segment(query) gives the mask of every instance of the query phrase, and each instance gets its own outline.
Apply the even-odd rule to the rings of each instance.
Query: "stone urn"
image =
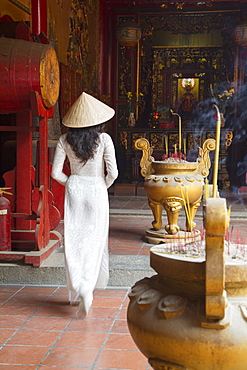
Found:
[[[206,257],[196,258],[185,256],[166,254],[159,245],[152,246],[150,254],[150,265],[158,273],[152,277],[141,280],[136,283],[129,294],[130,301],[128,306],[127,319],[130,333],[138,348],[147,358],[150,365],[156,370],[247,370],[247,264],[241,261],[231,260],[225,260],[224,237],[229,220],[225,199],[217,198],[209,198],[205,200],[204,212],[205,240]]]
[[[162,211],[164,208],[167,214],[168,223],[165,227],[164,233],[174,235],[178,233],[180,229],[178,225],[178,219],[180,211],[184,205],[186,213],[186,231],[192,231],[195,227],[194,217],[200,204],[203,192],[204,180],[208,175],[211,164],[209,156],[209,152],[215,149],[215,139],[207,139],[204,143],[202,148],[199,148],[199,155],[196,162],[190,162],[180,159],[169,158],[163,161],[157,161],[151,156],[153,149],[150,145],[148,140],[144,138],[140,138],[135,141],[135,148],[142,151],[142,157],[140,161],[141,173],[144,178],[144,187],[148,197],[148,201],[154,217],[152,224],[155,230],[163,232],[162,225]]]

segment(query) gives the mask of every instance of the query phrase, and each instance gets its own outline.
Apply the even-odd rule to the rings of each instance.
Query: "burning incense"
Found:
[[[192,223],[189,206],[188,199],[188,194],[185,188],[185,194],[183,188],[181,185],[181,193],[184,205],[184,207],[186,215],[188,221],[189,229],[192,229],[191,228]],[[187,194],[187,199],[186,196],[186,192]],[[190,230],[188,230],[190,231],[192,230]]]
[[[172,115],[174,115],[178,116],[178,129],[179,127],[178,134],[179,138],[178,142],[179,140],[178,145],[178,151],[181,152],[182,147],[181,143],[182,145],[182,131],[181,116],[178,114],[173,112],[173,110],[170,110]]]
[[[217,193],[217,189],[218,171],[219,154],[220,144],[220,133],[221,119],[219,110],[216,104],[212,106],[216,109],[217,114],[216,131],[216,143],[214,161],[213,180],[213,198],[215,198]]]
[[[205,184],[205,199],[209,198],[209,187],[208,180],[206,177]]]
[[[165,135],[165,145],[166,155],[168,155],[168,137],[169,136]]]
[[[184,149],[184,154],[186,154],[186,138],[183,139]]]

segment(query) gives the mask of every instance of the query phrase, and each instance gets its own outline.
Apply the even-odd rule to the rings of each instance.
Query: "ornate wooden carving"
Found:
[[[159,150],[163,150],[164,148],[164,137],[162,133],[151,133],[150,137],[151,141],[151,146],[155,149]]]
[[[128,142],[127,138],[128,136],[127,132],[123,131],[121,131],[120,134],[119,138],[120,140],[121,145],[124,146],[124,147],[127,151],[128,147]]]

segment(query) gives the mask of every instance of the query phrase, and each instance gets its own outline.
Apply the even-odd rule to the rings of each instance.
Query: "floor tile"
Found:
[[[70,306],[67,301],[66,304],[62,304],[61,301],[58,305],[57,303],[53,304],[50,300],[49,303],[45,304],[41,307],[35,312],[34,316],[41,316],[60,317],[66,317],[70,318],[74,316],[78,310],[78,307],[74,306]]]
[[[97,318],[102,319],[100,318],[109,319],[113,319],[118,311],[120,309],[117,307],[96,307],[92,306],[90,309],[90,310],[87,317],[90,318]]]
[[[14,328],[13,330],[7,329],[0,329],[0,345],[4,344],[7,340],[8,340],[15,334],[16,330]]]
[[[118,315],[118,319],[126,320],[127,318],[127,307],[123,307],[120,312],[119,317]]]
[[[116,288],[112,288],[108,289],[108,288],[104,290],[103,289],[99,289],[94,291],[94,297],[125,297],[127,295],[127,291],[126,289]]]
[[[86,370],[90,370],[92,369],[91,365],[90,367],[86,366],[78,367],[65,366],[67,367],[61,366],[62,367],[58,366],[49,366],[46,365],[39,367],[39,370],[81,370],[79,369]],[[6,370],[8,370],[7,368]],[[14,368],[13,370],[15,370]]]
[[[122,350],[120,349],[127,350],[138,350],[138,349],[133,340],[130,334],[110,334],[104,346],[104,349],[117,349]]]
[[[90,349],[76,348],[54,347],[51,351],[45,360],[44,359],[43,365],[64,366],[78,367],[83,366],[92,366],[98,353],[99,353],[99,349]]]
[[[129,334],[129,332],[127,322],[126,320],[116,320],[114,323],[113,328],[112,326],[112,331],[110,332],[115,333],[124,333]]]
[[[1,349],[0,354],[0,360],[1,364],[13,364],[38,365],[43,359],[47,353],[49,349],[49,347],[34,346],[13,346],[7,345]]]
[[[107,333],[110,329],[112,325],[112,320],[106,319],[93,319],[95,318],[89,319],[90,318],[83,319],[79,319],[75,318],[77,319],[73,319],[66,329],[66,331],[72,331],[76,332],[76,331],[80,332],[99,333]]]
[[[40,306],[36,305],[32,305],[18,304],[13,304],[5,303],[7,304],[3,304],[0,308],[0,315],[10,315],[25,316],[29,316],[35,312],[38,308]]]
[[[26,286],[18,293],[21,294],[33,294],[37,295],[42,294],[46,296],[50,295],[52,293],[57,290],[57,287],[52,287],[34,286]]]
[[[39,305],[41,304],[47,299],[48,295],[41,294],[37,294],[37,296],[35,293],[31,294],[17,293],[8,300],[8,303],[12,304],[16,303],[21,304],[35,304]]]
[[[70,318],[64,318],[58,317],[54,318],[48,317],[31,317],[24,325],[22,328],[25,329],[33,329],[40,330],[42,327],[42,330],[56,330],[54,331],[64,330],[67,325],[69,324],[70,320]]]
[[[144,249],[140,251],[139,255],[144,255],[149,256],[150,254],[150,248],[148,249]]]
[[[58,287],[58,288],[54,293],[54,295],[59,294],[63,294],[68,296],[68,293],[67,288],[62,286],[63,287]]]
[[[118,350],[103,350],[95,366],[100,368],[102,367],[106,368],[120,369],[139,370],[146,369],[147,364],[148,362],[146,358],[142,353],[138,351]]]
[[[61,337],[56,344],[56,346],[65,347],[71,347],[94,348],[101,348],[102,345],[106,338],[106,333],[92,333],[70,332],[68,331],[63,333]]]
[[[109,307],[113,308],[114,307],[118,308],[122,303],[123,299],[122,297],[117,298],[107,297],[99,297],[95,296],[92,305],[92,307]]]
[[[9,301],[9,300],[13,295],[13,293],[9,292],[2,292],[4,293],[0,293],[0,304],[5,302]]]
[[[22,289],[24,288],[21,286],[8,286],[10,285],[6,286],[2,285],[1,287],[0,285],[0,294],[3,293],[13,294],[17,292]]]
[[[59,294],[54,293],[54,294],[47,298],[48,299],[44,302],[44,306],[46,304],[58,305],[56,306],[63,305],[69,305],[68,293],[66,294]]]
[[[129,304],[129,298],[128,298],[124,301],[123,306],[123,308],[127,308]]]
[[[61,333],[61,331],[53,331],[31,330],[19,330],[12,338],[8,343],[8,344],[13,345],[21,345],[25,344],[25,345],[46,346],[53,346],[56,341],[58,337]]]
[[[7,364],[1,365],[0,363],[0,370],[33,370],[37,367],[36,366],[20,365],[21,364],[15,365],[8,365],[10,364],[6,365]]]
[[[27,321],[27,317],[23,316],[12,316],[4,315],[6,316],[1,316],[0,324],[0,328],[11,329],[18,329]]]

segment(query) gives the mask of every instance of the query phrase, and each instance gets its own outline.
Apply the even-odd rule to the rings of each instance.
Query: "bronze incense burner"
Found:
[[[215,149],[215,139],[207,139],[204,143],[202,148],[199,148],[199,155],[196,162],[188,162],[185,160],[174,160],[173,158],[162,161],[156,161],[152,156],[153,149],[146,138],[141,138],[135,141],[135,148],[143,151],[140,163],[141,173],[144,178],[144,187],[148,197],[148,201],[154,217],[152,224],[155,231],[149,232],[152,243],[156,237],[162,238],[162,234],[176,235],[180,230],[178,223],[178,219],[180,211],[184,206],[186,213],[186,229],[191,232],[196,226],[194,218],[202,197],[204,182],[204,178],[208,176],[209,171],[211,164],[209,156],[209,152]],[[163,207],[167,213],[168,223],[163,230],[162,226],[162,213]]]

